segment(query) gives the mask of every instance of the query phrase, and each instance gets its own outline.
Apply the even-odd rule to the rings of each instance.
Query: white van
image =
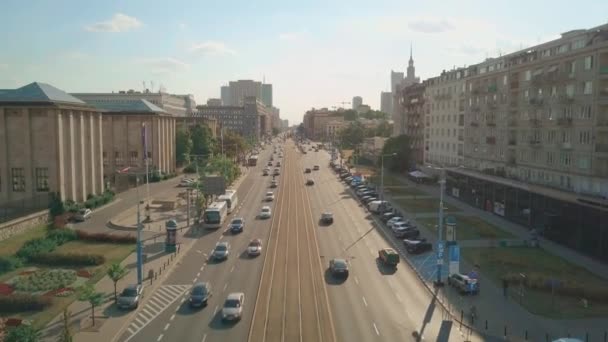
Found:
[[[377,200],[375,201],[371,201],[368,205],[369,210],[373,213],[379,213],[382,208],[383,210],[383,206],[387,206],[389,204],[388,201],[385,201]]]
[[[238,199],[236,190],[234,190],[228,189],[230,190],[226,190],[224,195],[220,195],[217,200],[218,201],[223,201],[227,203],[228,213],[232,213],[238,204]]]

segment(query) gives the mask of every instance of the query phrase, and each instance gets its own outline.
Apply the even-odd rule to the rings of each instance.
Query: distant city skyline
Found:
[[[338,0],[329,3],[317,0],[299,4],[270,0],[261,4],[248,2],[203,4],[192,0],[177,1],[167,8],[157,11],[150,1],[135,0],[122,3],[78,3],[65,0],[27,4],[14,0],[6,0],[0,16],[6,31],[0,58],[0,88],[17,88],[35,81],[46,82],[68,92],[106,92],[143,88],[142,82],[154,81],[156,90],[162,84],[169,93],[194,95],[197,103],[205,103],[208,98],[221,98],[220,87],[229,80],[247,79],[264,80],[273,86],[273,103],[292,124],[301,122],[303,114],[310,108],[339,106],[356,95],[362,96],[373,109],[380,109],[380,91],[390,91],[390,70],[406,70],[412,42],[417,73],[422,80],[438,75],[441,71],[472,64],[558,37],[563,32],[605,24],[608,4],[600,1],[586,4],[584,16],[573,16],[566,1],[516,2],[494,3],[491,11],[479,12],[488,3],[479,1],[468,1],[456,3],[428,2],[417,4],[393,0],[378,3]],[[548,5],[551,9],[552,16],[542,16]],[[316,25],[309,23],[314,16]]]

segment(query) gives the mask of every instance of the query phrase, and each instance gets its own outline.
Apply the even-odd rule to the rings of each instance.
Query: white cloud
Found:
[[[117,13],[109,20],[95,23],[91,25],[85,27],[86,30],[92,32],[124,32],[141,27],[142,23],[137,18],[126,15],[121,13]]]
[[[445,19],[428,18],[426,19],[416,19],[409,21],[408,25],[409,29],[416,32],[425,33],[439,33],[447,31],[454,29],[454,25]]]
[[[137,62],[146,65],[151,68],[151,71],[156,74],[161,74],[174,73],[185,70],[189,69],[190,65],[184,62],[174,58],[167,57],[165,58],[140,59],[135,62]]]
[[[237,53],[235,51],[227,47],[224,43],[220,42],[212,41],[206,41],[206,42],[195,44],[190,47],[190,52],[202,55],[233,55]]]
[[[179,23],[179,25],[178,25],[181,30],[185,30],[187,28],[187,24],[183,23]]]

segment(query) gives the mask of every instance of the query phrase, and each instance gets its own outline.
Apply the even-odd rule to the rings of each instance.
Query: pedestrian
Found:
[[[508,279],[504,278],[503,279],[503,296],[506,298],[508,298],[508,285],[509,287]]]

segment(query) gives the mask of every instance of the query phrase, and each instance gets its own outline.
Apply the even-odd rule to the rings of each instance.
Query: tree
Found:
[[[375,129],[375,136],[386,137],[390,137],[392,133],[393,127],[388,121],[382,121]]]
[[[192,154],[197,155],[209,155],[213,150],[214,146],[214,142],[211,131],[209,127],[205,125],[197,125],[191,127],[190,136],[192,143]]]
[[[107,271],[107,274],[109,278],[113,281],[114,285],[114,300],[116,304],[117,302],[117,282],[121,279],[128,274],[128,270],[119,263],[114,263],[112,264],[111,264]]]
[[[36,342],[40,341],[41,337],[40,336],[40,332],[30,325],[21,325],[14,328],[9,329],[4,339],[5,342]]]
[[[344,118],[344,120],[349,121],[354,121],[358,118],[358,114],[355,110],[349,109],[350,110],[345,110],[342,114]]]
[[[343,148],[349,149],[353,149],[358,145],[362,143],[363,139],[365,136],[365,130],[363,126],[358,122],[354,122],[340,131],[339,134],[339,138],[341,142]]]
[[[274,127],[272,129],[272,134],[273,136],[277,136],[280,132],[280,130],[278,128]]]
[[[205,169],[206,172],[210,174],[218,174],[223,176],[225,180],[226,184],[231,184],[240,174],[240,169],[236,163],[228,158],[218,155],[210,159]]]
[[[63,325],[61,334],[60,338],[60,342],[72,342],[73,340],[71,328],[69,323],[69,319],[71,315],[70,311],[65,307],[63,313]]]
[[[388,169],[394,172],[402,172],[410,170],[414,164],[412,160],[410,141],[409,137],[406,135],[401,135],[387,139],[383,148],[382,154],[396,154],[396,156],[389,158],[385,158],[384,162]]]
[[[92,321],[93,327],[95,324],[95,308],[103,303],[103,293],[96,292],[93,286],[89,284],[82,287],[78,299],[80,301],[84,301],[88,302],[91,306],[92,317]]]
[[[244,138],[240,134],[230,131],[224,131],[223,138],[223,150],[224,154],[228,157],[233,158],[243,153],[247,148],[247,143]],[[215,147],[214,154],[218,155],[222,153],[222,142],[220,141]]]
[[[191,153],[193,144],[191,139],[190,134],[187,130],[181,129],[176,130],[176,161],[178,165],[184,165],[185,163],[189,163],[189,156]]]

